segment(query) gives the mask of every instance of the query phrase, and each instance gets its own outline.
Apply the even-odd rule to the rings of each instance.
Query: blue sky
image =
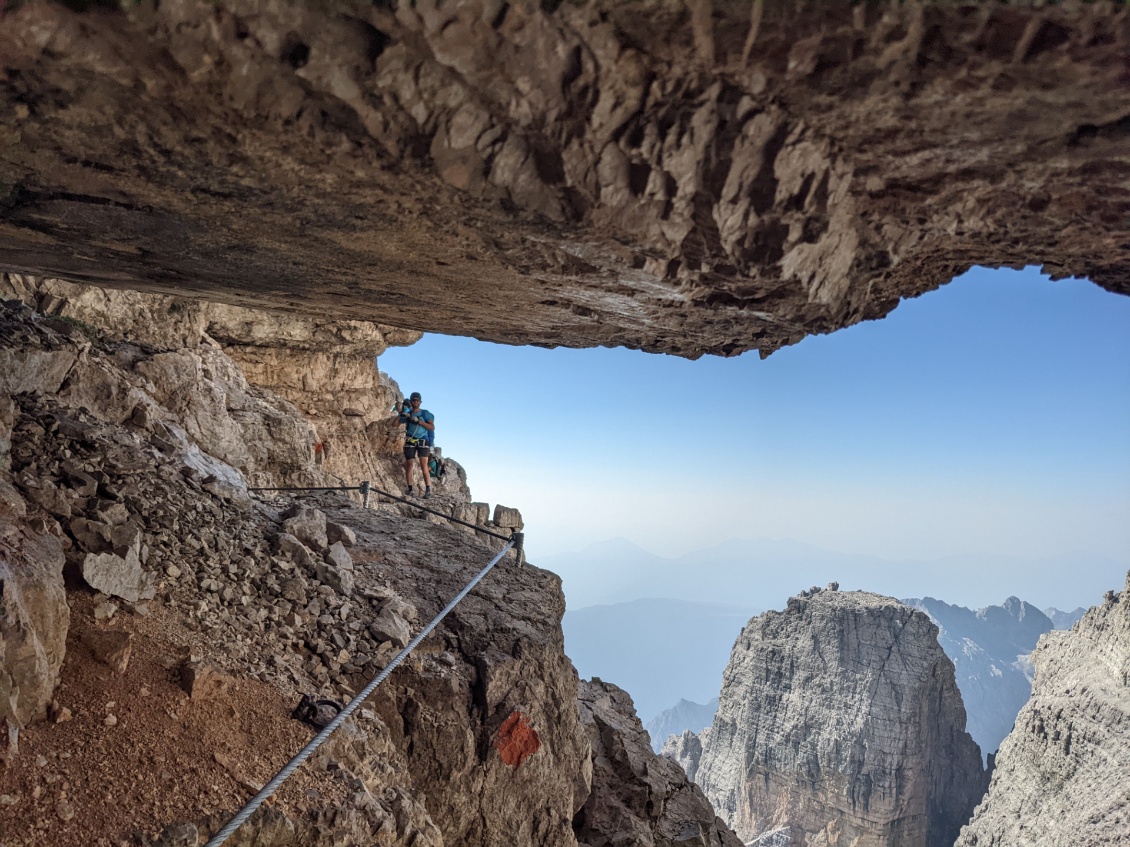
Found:
[[[437,443],[467,468],[474,498],[519,507],[525,516],[530,560],[620,535],[662,556],[674,556],[733,537],[789,538],[841,552],[910,560],[979,553],[1028,557],[1088,551],[1130,562],[1130,301],[1081,280],[1050,281],[1035,269],[1020,271],[974,269],[943,288],[904,303],[886,319],[807,339],[762,361],[755,352],[731,359],[686,360],[619,349],[570,350],[508,347],[457,337],[429,336],[411,347],[390,349],[377,363],[407,392],[419,390],[436,418]]]

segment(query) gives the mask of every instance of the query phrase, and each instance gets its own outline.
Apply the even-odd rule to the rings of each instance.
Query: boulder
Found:
[[[93,588],[111,596],[115,596],[132,603],[145,599],[152,599],[155,595],[154,576],[143,570],[137,552],[131,547],[124,557],[111,553],[89,553],[83,558],[81,567],[83,579]]]
[[[223,695],[230,689],[234,682],[233,678],[219,670],[215,665],[202,661],[190,661],[182,665],[179,676],[179,681],[182,689],[194,700],[205,700],[215,698]]]
[[[485,525],[489,519],[490,515],[490,508],[488,503],[482,502],[459,503],[460,511],[456,516],[470,523],[480,526]]]
[[[520,511],[517,509],[496,504],[493,521],[499,528],[521,531],[524,525]]]
[[[348,596],[353,592],[355,585],[355,579],[352,569],[344,569],[322,562],[315,564],[315,572],[319,580],[339,594]]]
[[[326,552],[324,557],[326,562],[343,571],[353,571],[354,567],[352,558],[345,548],[342,542],[338,541],[332,544]]]
[[[112,548],[111,539],[113,528],[109,525],[83,517],[78,517],[71,520],[69,524],[70,533],[80,550],[92,553],[110,552]]]
[[[342,543],[346,547],[352,547],[356,545],[356,535],[350,527],[335,522],[327,521],[326,527],[327,541],[332,545],[338,542]]]
[[[127,632],[92,630],[85,630],[81,636],[81,641],[89,648],[96,659],[112,668],[119,675],[124,674],[127,669],[132,649],[132,634]]]
[[[411,641],[412,634],[408,624],[402,617],[393,610],[387,607],[381,610],[369,623],[368,631],[377,642],[391,642],[396,648],[403,648]]]
[[[130,514],[128,509],[123,503],[110,500],[99,500],[90,511],[93,518],[102,523],[113,526],[125,523],[129,518]]]
[[[276,535],[272,542],[272,548],[274,552],[302,567],[308,567],[314,564],[315,558],[314,554],[295,536],[288,532],[283,532]]]
[[[296,504],[282,513],[284,532],[291,534],[318,552],[324,550],[330,545],[327,538],[326,515],[318,509],[301,504]]]
[[[76,499],[76,495],[73,489],[61,487],[51,480],[44,478],[24,480],[24,496],[28,502],[38,506],[48,513],[64,521],[72,516],[73,511],[72,504]]]
[[[417,607],[400,596],[394,595],[385,600],[381,606],[380,612],[387,612],[398,616],[409,622],[415,622],[418,618],[418,612]]]

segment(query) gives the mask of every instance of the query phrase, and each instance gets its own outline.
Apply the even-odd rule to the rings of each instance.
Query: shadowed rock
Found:
[[[1130,246],[1124,238],[1130,149],[1125,20],[1119,4],[765,3],[752,41],[748,3],[601,0],[593,3],[340,3],[183,0],[78,13],[61,4],[15,3],[0,11],[1,97],[10,104],[0,134],[0,267],[40,275],[514,343],[581,346],[620,345],[689,356],[773,350],[802,338],[877,317],[970,267],[1040,264],[1053,276],[1085,275],[1111,291],[1130,292]]]

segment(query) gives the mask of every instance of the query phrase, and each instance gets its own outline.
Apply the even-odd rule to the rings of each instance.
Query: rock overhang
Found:
[[[166,0],[81,13],[50,3],[19,3],[0,14],[0,268],[85,282],[521,344],[630,347],[685,356],[773,351],[806,337],[885,315],[905,298],[937,287],[971,266],[1041,266],[1054,276],[1086,276],[1111,291],[1130,294],[1130,19],[1121,3],[1078,3],[1039,8],[996,4],[784,4],[659,0],[578,4],[422,1],[397,4]]]

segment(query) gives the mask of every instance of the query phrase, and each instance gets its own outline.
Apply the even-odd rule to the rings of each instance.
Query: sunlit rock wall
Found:
[[[817,589],[790,599],[785,612],[769,612],[752,619],[737,639],[723,678],[719,708],[704,743],[695,778],[722,817],[746,841],[782,828],[811,843],[882,847],[902,845],[949,847],[985,789],[979,749],[965,731],[965,713],[955,681],[953,665],[937,642],[937,629],[926,615],[880,595]]]

